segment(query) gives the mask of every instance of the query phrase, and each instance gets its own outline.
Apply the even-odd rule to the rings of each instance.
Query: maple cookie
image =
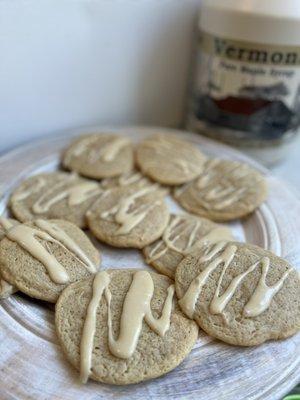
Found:
[[[217,221],[225,221],[234,219],[245,216],[253,211],[266,199],[267,193],[266,181],[261,174],[247,165],[234,161],[215,159],[211,159],[206,163],[202,173],[194,181],[174,190],[174,196],[181,206],[187,210],[198,215]]]
[[[145,175],[160,183],[168,185],[179,185],[190,181],[198,176],[201,172],[206,158],[198,149],[190,143],[170,134],[157,134],[148,137],[137,146],[136,155],[136,161],[139,167]]]
[[[198,333],[197,324],[185,317],[178,306],[172,283],[167,277],[141,270],[116,270],[101,271],[94,277],[70,285],[62,293],[56,305],[55,320],[58,338],[69,361],[80,373],[81,382],[85,382],[90,378],[101,382],[121,385],[135,383],[160,376],[175,368],[189,353],[197,339]]]
[[[169,213],[168,208],[164,200],[163,192],[159,189],[159,185],[153,185],[140,188],[132,187],[113,188],[106,191],[87,213],[88,226],[92,232],[99,240],[116,247],[125,247],[142,248],[159,238],[167,225],[169,218]]]
[[[88,237],[76,226],[67,221],[59,220],[44,220],[40,219],[24,224],[13,225],[9,220],[0,217],[0,224],[5,231],[5,238],[0,241],[0,256],[1,276],[8,282],[24,293],[35,298],[52,302],[56,301],[60,293],[68,284],[87,277],[97,272],[100,262],[100,256],[98,251],[92,244]]]
[[[199,248],[209,243],[217,242],[223,240],[234,240],[229,228],[214,223],[206,219],[191,215],[183,215],[171,215],[168,225],[161,238],[143,249],[144,256],[147,262],[161,273],[166,275],[173,279],[178,265],[183,259],[187,255]]]
[[[0,299],[4,299],[9,297],[9,296],[17,291],[17,290],[14,286],[10,284],[1,277],[1,265],[0,268]],[[5,236],[5,232],[4,228],[3,228],[0,223],[0,242]],[[20,223],[16,220],[9,218],[8,220],[11,224],[15,226],[16,225]]]
[[[64,153],[62,161],[64,167],[87,177],[99,179],[118,176],[132,170],[134,164],[133,147],[131,142],[127,137],[113,134],[90,134],[81,136],[71,143],[71,144]]]
[[[257,345],[271,339],[281,339],[292,335],[300,329],[300,282],[298,274],[286,261],[270,252],[253,245],[234,242],[221,242],[207,247],[205,251],[199,250],[185,258],[177,268],[175,276],[176,291],[179,298],[179,304],[185,314],[196,321],[202,329],[210,335],[230,344],[245,346]]]
[[[10,200],[10,207],[12,212],[17,219],[23,222],[29,221],[38,218],[54,218],[67,220],[75,224],[80,227],[86,227],[86,221],[85,214],[102,191],[98,182],[93,181],[79,177],[75,174],[60,172],[35,175],[23,181],[17,189],[12,194]]]

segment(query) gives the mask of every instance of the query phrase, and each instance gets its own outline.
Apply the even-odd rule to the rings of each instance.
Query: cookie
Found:
[[[211,159],[206,164],[202,172],[197,179],[179,188],[175,188],[174,197],[184,209],[201,216],[217,221],[227,221],[246,216],[263,203],[267,196],[267,187],[266,182],[261,174],[247,165],[234,161],[215,159]]]
[[[178,265],[183,259],[187,255],[199,248],[207,244],[223,240],[234,240],[229,228],[214,223],[206,219],[191,215],[183,214],[181,215],[171,215],[168,225],[161,238],[143,249],[143,252],[147,263],[151,265],[161,273],[166,275],[173,279]]]
[[[194,319],[205,332],[212,336],[230,344],[244,346],[251,346],[260,344],[271,339],[282,339],[292,335],[300,329],[300,280],[297,272],[286,261],[270,252],[253,245],[234,242],[220,242],[220,243],[208,246],[205,251],[199,250],[185,258],[177,268],[175,276],[176,291],[179,298],[180,307],[187,316]]]
[[[88,277],[97,272],[100,261],[100,256],[98,251],[92,244],[88,237],[76,226],[69,222],[61,220],[44,220],[40,219],[24,224],[13,225],[6,218],[0,218],[0,224],[5,231],[5,238],[0,241],[0,255],[1,275],[5,280],[18,289],[31,297],[51,302],[55,302],[63,289],[70,283]]]
[[[86,221],[85,214],[102,191],[98,182],[93,181],[82,178],[75,174],[59,172],[35,175],[22,182],[14,191],[11,196],[9,205],[13,214],[19,221],[24,222],[30,221],[37,218],[56,219],[63,219],[73,223],[80,227],[86,227]]]
[[[197,177],[202,171],[206,157],[194,146],[190,143],[170,134],[157,134],[147,138],[138,145],[136,151],[136,162],[143,173],[159,183],[170,185],[179,185],[190,181]]]
[[[4,299],[9,297],[9,296],[17,291],[17,289],[12,285],[3,279],[1,279],[1,265],[0,268],[0,299]],[[5,236],[5,232],[0,223],[0,242]],[[9,218],[8,220],[11,224],[16,225],[20,223],[14,219]]]
[[[141,270],[115,270],[100,271],[95,277],[71,284],[62,293],[56,305],[55,316],[55,321],[58,338],[69,361],[80,373],[81,381],[86,382],[88,378],[101,382],[121,385],[135,383],[160,376],[175,368],[189,353],[197,339],[198,333],[198,327],[194,322],[184,316],[178,307],[172,283],[167,277]]]
[[[159,238],[167,225],[169,218],[169,212],[161,191],[158,186],[153,185],[140,188],[132,187],[113,188],[106,191],[101,198],[92,207],[87,214],[88,225],[93,234],[101,241],[116,247],[125,247],[142,248]]]
[[[65,168],[91,178],[99,179],[118,176],[133,169],[134,162],[133,147],[131,142],[127,137],[113,134],[97,134],[83,135],[76,139],[66,150],[63,155],[62,163]]]

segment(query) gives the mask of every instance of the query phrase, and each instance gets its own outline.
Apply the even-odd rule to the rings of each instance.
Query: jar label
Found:
[[[219,128],[226,128],[222,133],[225,139],[230,139],[230,134],[239,139],[279,139],[287,132],[295,130],[300,124],[300,47],[268,45],[234,40],[218,37],[202,31],[199,46],[195,82],[192,102],[191,119],[193,127],[203,127],[204,122]]]

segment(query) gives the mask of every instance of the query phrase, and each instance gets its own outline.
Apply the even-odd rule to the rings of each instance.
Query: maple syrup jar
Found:
[[[194,82],[188,118],[188,128],[198,131],[208,136],[242,148],[269,166],[283,158],[292,144],[300,124],[300,0],[203,0],[199,23],[200,33]]]

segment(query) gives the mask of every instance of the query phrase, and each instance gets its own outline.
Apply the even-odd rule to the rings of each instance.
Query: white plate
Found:
[[[195,347],[183,363],[173,371],[163,377],[140,384],[122,387],[101,384],[90,381],[87,385],[83,386],[78,383],[77,374],[65,359],[55,337],[53,307],[18,294],[0,303],[0,382],[0,399],[76,400],[121,399],[197,399],[201,400],[230,399],[258,399],[271,400],[278,399],[298,383],[300,362],[300,335],[278,342],[270,342],[255,348],[238,348],[221,343],[201,334]],[[247,162],[265,175],[269,186],[269,196],[267,202],[245,220],[230,224],[236,239],[248,241],[270,250],[284,257],[300,270],[300,248],[299,244],[300,224],[300,203],[294,194],[289,191],[283,183],[272,177],[268,171],[244,155],[224,145],[211,141],[196,134],[179,131],[172,132],[189,140],[207,154],[219,157]],[[99,126],[70,132],[25,145],[0,157],[0,213],[6,213],[7,200],[11,191],[20,181],[28,176],[39,172],[52,171],[58,168],[60,151],[66,146],[72,136],[80,133],[98,131]],[[103,267],[137,267],[146,266],[140,253],[135,250],[117,250],[104,245],[98,244],[103,253]],[[149,134],[170,130],[165,129],[137,127],[118,129],[137,141]],[[170,206],[173,211],[179,208],[169,199]]]

